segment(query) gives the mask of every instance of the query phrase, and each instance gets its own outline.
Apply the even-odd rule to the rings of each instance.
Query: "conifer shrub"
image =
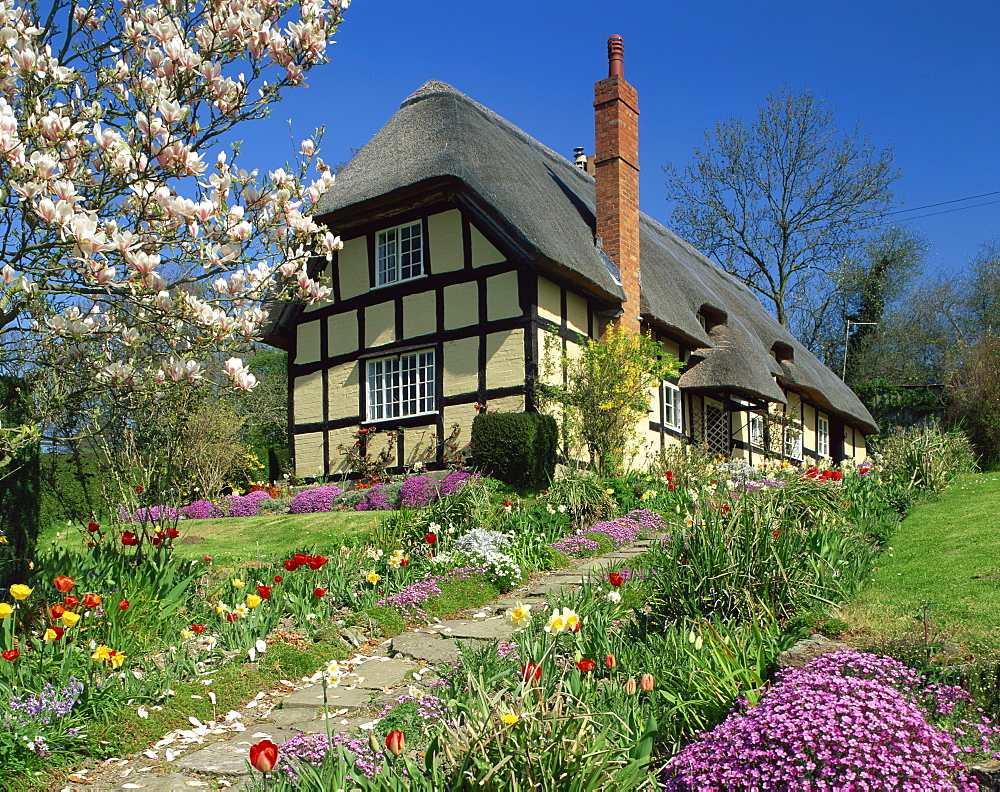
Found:
[[[472,463],[483,473],[517,488],[541,489],[547,486],[554,473],[558,432],[556,421],[550,416],[532,413],[481,413],[474,419],[471,432]]]

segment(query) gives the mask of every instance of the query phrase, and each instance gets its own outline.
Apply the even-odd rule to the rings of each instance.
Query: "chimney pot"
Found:
[[[587,158],[584,152],[584,147],[574,147],[574,164],[579,168],[586,171],[587,167]]]
[[[608,40],[609,77],[624,77],[623,64],[623,38],[619,35],[612,35]]]

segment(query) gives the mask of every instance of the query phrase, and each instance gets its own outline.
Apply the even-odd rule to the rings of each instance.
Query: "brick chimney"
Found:
[[[619,326],[635,331],[640,329],[639,251],[638,134],[638,111],[637,91],[625,80],[623,72],[623,39],[614,34],[608,41],[609,76],[595,84],[595,121],[596,235],[605,253],[620,269],[622,286],[627,298],[622,315],[616,320]]]

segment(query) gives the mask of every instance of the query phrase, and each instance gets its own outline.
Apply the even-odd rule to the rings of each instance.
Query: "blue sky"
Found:
[[[784,83],[796,90],[806,85],[836,106],[838,124],[847,129],[860,122],[876,147],[894,146],[897,166],[904,172],[895,189],[902,218],[962,208],[909,222],[931,241],[930,269],[944,274],[961,268],[983,242],[1000,232],[1000,1],[974,0],[951,4],[925,0],[822,3],[762,1],[679,3],[620,0],[617,4],[544,0],[519,5],[451,0],[417,3],[400,0],[354,0],[330,50],[330,63],[310,75],[308,88],[291,91],[268,120],[241,129],[246,165],[273,169],[291,156],[290,118],[298,141],[318,125],[326,125],[323,154],[330,163],[346,159],[375,133],[406,96],[430,78],[447,81],[569,158],[578,144],[593,152],[593,83],[606,75],[606,39],[615,32],[625,38],[625,77],[639,90],[642,211],[670,225],[661,166],[669,161],[683,167],[706,129],[731,116],[752,117],[771,91]],[[986,197],[925,209],[917,208],[986,193]]]

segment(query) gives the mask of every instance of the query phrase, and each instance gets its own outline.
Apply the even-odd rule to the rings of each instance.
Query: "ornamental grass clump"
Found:
[[[342,489],[333,485],[327,485],[301,491],[294,496],[289,507],[289,512],[293,514],[328,512],[332,510],[334,499],[343,493]]]
[[[912,672],[891,659],[845,651],[818,659],[799,671],[788,671],[762,695],[759,704],[729,716],[722,724],[672,758],[660,774],[665,790],[725,789],[729,790],[884,789],[907,790],[973,790],[978,788],[958,757],[961,750],[950,735],[929,724],[925,714],[912,699],[912,689],[919,681]]]

